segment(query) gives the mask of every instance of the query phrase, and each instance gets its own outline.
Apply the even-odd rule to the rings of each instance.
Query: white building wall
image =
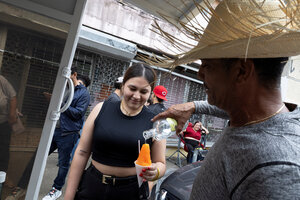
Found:
[[[287,102],[294,103],[300,105],[300,56],[295,56],[297,57],[292,57],[290,62],[291,63],[287,64],[282,77],[282,86],[281,91],[282,89],[282,96],[284,101]]]
[[[92,1],[88,1],[83,19],[83,24],[96,29],[119,37],[140,44],[166,52],[173,53],[167,48],[171,47],[168,45],[162,45],[163,41],[157,34],[150,30],[153,24],[153,20],[155,17],[133,6],[124,5],[116,0],[94,0]],[[162,27],[166,28],[169,32],[175,34],[179,34],[178,30],[167,23],[160,20],[159,21],[163,24]]]

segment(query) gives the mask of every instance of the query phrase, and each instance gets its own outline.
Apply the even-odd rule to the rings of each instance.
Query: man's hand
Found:
[[[170,108],[163,112],[155,116],[152,120],[153,121],[160,120],[158,119],[172,118],[176,120],[178,124],[176,128],[176,133],[179,134],[182,130],[187,120],[189,120],[190,116],[194,113],[195,109],[195,104],[192,102],[187,102],[189,103],[177,104],[170,107]]]

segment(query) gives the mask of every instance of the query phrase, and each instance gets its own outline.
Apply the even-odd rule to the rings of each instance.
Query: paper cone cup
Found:
[[[136,160],[134,163],[135,163],[136,170],[138,182],[139,188],[141,186],[143,182],[143,178],[138,175],[142,172],[142,168],[143,170],[145,167],[145,169],[149,167],[150,166],[143,166],[136,164]]]

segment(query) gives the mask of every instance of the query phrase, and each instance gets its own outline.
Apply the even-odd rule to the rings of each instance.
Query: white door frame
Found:
[[[54,87],[52,96],[44,124],[41,137],[37,151],[29,183],[25,200],[37,200],[43,177],[46,165],[48,154],[52,139],[57,120],[59,119],[60,113],[60,109],[66,85],[67,80],[70,76],[70,70],[75,52],[77,46],[79,33],[81,27],[83,14],[86,3],[87,0],[77,0],[73,15],[70,23],[70,27],[60,63],[59,68]]]

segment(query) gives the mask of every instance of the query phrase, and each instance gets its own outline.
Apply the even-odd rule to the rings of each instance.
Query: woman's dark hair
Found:
[[[193,125],[193,127],[198,123],[202,124],[201,123],[200,121],[195,121]]]
[[[153,103],[151,97],[152,96],[150,96],[147,101],[149,104],[150,105],[154,104]]]
[[[281,77],[282,72],[284,67],[288,60],[288,57],[279,57],[277,58],[256,58],[250,59],[253,61],[255,68],[256,74],[257,72],[259,82],[266,88],[269,89],[279,88],[280,87]],[[235,58],[231,58],[233,59],[222,59],[222,62],[224,66],[228,69],[232,66],[232,64],[241,59]]]
[[[156,80],[156,74],[154,70],[149,66],[145,64],[141,63],[134,63],[133,65],[126,70],[123,81],[123,86],[129,79],[137,77],[144,77],[148,82],[151,87],[151,91],[153,90]]]

